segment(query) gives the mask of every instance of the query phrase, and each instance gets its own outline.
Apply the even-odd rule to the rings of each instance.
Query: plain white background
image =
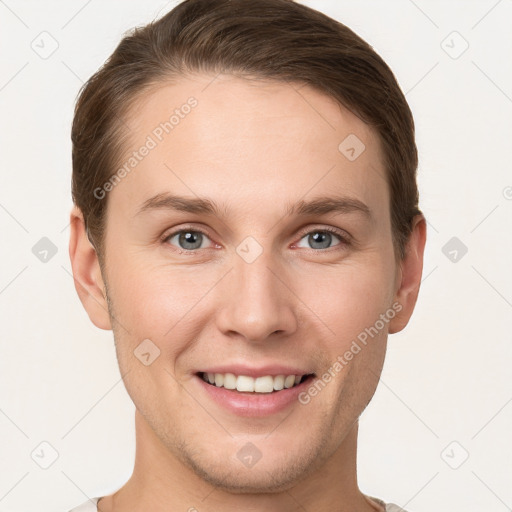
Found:
[[[512,60],[512,0],[451,1],[399,0],[384,2],[311,0],[302,2],[340,20],[369,42],[393,69],[415,116],[420,163],[419,170],[420,202],[429,224],[422,286],[415,313],[404,332],[390,336],[387,359],[379,388],[361,419],[358,462],[360,487],[365,493],[393,502],[412,512],[463,511],[503,512],[512,508],[512,381],[511,377],[512,249]],[[1,361],[0,365],[0,512],[66,511],[91,497],[112,493],[130,477],[134,458],[134,408],[120,380],[111,332],[100,331],[91,324],[74,291],[68,254],[71,160],[70,127],[78,87],[105,61],[127,29],[143,24],[170,10],[177,2],[92,0],[62,2],[1,0],[0,5],[0,144],[0,264]],[[36,246],[46,236],[56,248],[42,262]]]

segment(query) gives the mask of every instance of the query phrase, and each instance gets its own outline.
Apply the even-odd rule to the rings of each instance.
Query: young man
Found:
[[[101,329],[113,329],[117,356],[126,388],[136,407],[136,459],[132,477],[118,492],[83,503],[75,512],[266,511],[365,512],[403,509],[363,494],[358,487],[356,469],[358,419],[374,394],[384,361],[388,334],[403,330],[412,315],[420,285],[426,232],[426,221],[418,208],[417,159],[412,114],[390,69],[367,43],[342,24],[291,0],[186,0],[161,19],[126,36],[106,63],[85,85],[78,100],[73,125],[73,168],[70,255],[77,292],[92,322]]]

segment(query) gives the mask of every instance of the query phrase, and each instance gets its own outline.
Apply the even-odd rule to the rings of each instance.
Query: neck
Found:
[[[357,420],[333,455],[311,470],[309,474],[282,491],[256,494],[252,493],[235,494],[212,486],[181,461],[163,445],[138,411],[136,411],[136,456],[133,474],[126,484],[114,494],[103,498],[98,503],[98,512],[134,512],[142,510],[152,510],[152,512],[171,512],[177,510],[193,512],[211,512],[221,510],[225,512],[236,512],[243,510],[258,512],[295,512],[309,510],[320,512],[374,512],[380,508],[373,504],[358,490],[356,471],[356,457],[358,426]]]

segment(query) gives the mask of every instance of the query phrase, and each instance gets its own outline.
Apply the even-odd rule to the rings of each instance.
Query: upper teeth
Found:
[[[223,387],[227,389],[245,392],[252,392],[269,393],[275,390],[278,391],[284,388],[290,388],[301,381],[302,375],[281,375],[273,377],[268,375],[255,378],[249,376],[241,375],[237,376],[231,373],[203,373],[202,378],[206,381],[218,387]]]

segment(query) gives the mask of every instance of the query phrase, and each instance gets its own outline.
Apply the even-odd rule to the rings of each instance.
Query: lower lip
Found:
[[[200,376],[196,375],[195,377],[202,388],[213,401],[231,412],[240,416],[253,417],[261,417],[271,415],[279,412],[290,406],[293,403],[298,403],[298,395],[310,385],[313,378],[314,377],[310,376],[299,384],[291,388],[269,393],[259,393],[239,392],[235,390],[230,390],[210,384],[203,380]]]

